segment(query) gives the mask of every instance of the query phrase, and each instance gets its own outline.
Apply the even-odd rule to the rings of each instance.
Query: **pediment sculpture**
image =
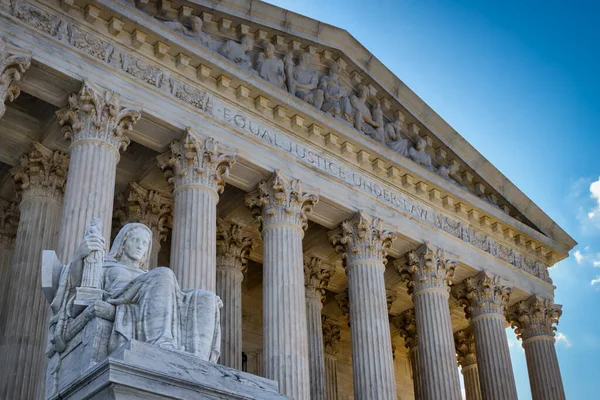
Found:
[[[275,52],[275,46],[271,43],[266,43],[264,47],[264,52],[259,53],[257,59],[257,69],[259,76],[278,88],[285,90],[285,78],[284,65],[283,61],[276,57]]]
[[[93,220],[88,229],[81,244],[68,264],[63,265],[53,251],[44,251],[42,262],[42,285],[45,296],[50,303],[52,315],[49,328],[49,341],[46,353],[50,360],[49,375],[55,375],[54,380],[59,381],[60,368],[67,370],[84,369],[106,358],[121,345],[131,340],[135,340],[155,345],[161,348],[191,353],[206,361],[216,362],[220,354],[220,309],[222,305],[220,298],[210,291],[196,289],[182,292],[172,270],[163,266],[147,271],[152,241],[152,231],[141,223],[127,223],[118,233],[109,252],[105,258],[105,241],[100,232],[99,220]],[[53,368],[58,359],[62,361]]]
[[[190,16],[188,21],[189,27],[185,25],[180,21],[162,21],[167,27],[176,32],[192,38],[192,40],[199,42],[202,45],[210,48],[212,41],[210,36],[202,31],[203,23],[201,18],[197,16]]]
[[[287,52],[285,58],[285,68],[287,79],[287,85],[289,93],[312,105],[320,110],[323,104],[323,90],[319,88],[319,79],[317,71],[311,68],[310,63],[311,55],[306,52],[301,53],[298,58],[298,64],[294,66],[293,56],[293,52]]]
[[[254,48],[254,41],[252,37],[246,34],[239,43],[233,40],[228,40],[219,48],[218,52],[222,55],[242,68],[250,71],[254,71],[251,57],[249,53]]]

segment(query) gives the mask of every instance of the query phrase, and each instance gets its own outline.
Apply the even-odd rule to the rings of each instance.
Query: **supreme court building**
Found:
[[[575,241],[346,31],[256,0],[0,0],[0,284],[1,288],[0,399],[45,399],[49,308],[41,289],[41,250],[54,249],[63,262],[69,262],[93,216],[101,219],[103,236],[110,239],[126,222],[143,222],[154,232],[150,267],[169,266],[183,289],[201,288],[216,292],[222,299],[220,364],[278,381],[280,393],[295,399],[404,399],[461,400],[459,373],[463,375],[467,399],[513,400],[518,398],[505,330],[511,324],[524,347],[533,399],[565,399],[553,336],[561,313],[547,269],[567,256]]]

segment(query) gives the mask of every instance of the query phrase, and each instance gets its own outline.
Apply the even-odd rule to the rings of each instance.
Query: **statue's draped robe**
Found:
[[[115,262],[105,262],[103,270],[103,280],[104,300],[116,305],[115,317],[109,347],[109,352],[113,351],[119,344],[132,339],[192,353],[205,360],[216,362],[220,354],[220,312],[221,300],[214,293],[199,289],[182,292],[172,271],[164,267],[155,268],[149,272]],[[53,316],[50,323],[50,345],[60,352],[66,347],[64,337],[67,321],[76,317],[73,306],[75,295],[69,272],[70,265],[66,265],[63,269],[56,295],[51,305]]]

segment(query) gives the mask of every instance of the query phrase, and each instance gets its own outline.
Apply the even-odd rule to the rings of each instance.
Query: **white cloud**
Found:
[[[596,181],[592,182],[589,189],[590,191],[591,197],[596,203],[595,207],[590,211],[588,213],[588,218],[592,219],[597,217],[600,216],[600,178]]]
[[[580,265],[582,265],[584,261],[584,257],[582,253],[578,250],[577,249],[574,253],[574,255],[576,262]]]
[[[597,276],[595,277],[597,278],[592,279],[590,283],[593,286],[597,284],[600,284],[600,275],[599,275]]]
[[[572,347],[572,344],[565,334],[561,333],[563,332],[558,332],[555,337],[556,341],[557,344],[561,344],[565,347],[568,348]],[[600,283],[600,278],[599,281]]]

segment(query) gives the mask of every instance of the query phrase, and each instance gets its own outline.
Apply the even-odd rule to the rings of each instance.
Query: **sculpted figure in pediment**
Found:
[[[277,87],[285,90],[285,74],[283,61],[277,58],[275,54],[275,48],[273,44],[268,42],[264,47],[264,52],[259,53],[257,59],[257,71],[260,76],[267,81]]]
[[[445,179],[455,184],[461,185],[461,183],[457,177],[456,178],[456,174],[459,170],[459,169],[458,165],[452,163],[446,166],[441,166],[438,170],[438,174]]]
[[[385,142],[388,147],[393,151],[403,157],[408,157],[408,153],[410,145],[410,141],[402,136],[402,132],[404,128],[404,124],[400,119],[396,119],[396,120],[390,123],[386,124],[384,129],[385,135]]]
[[[190,28],[187,27],[179,21],[162,21],[165,25],[174,31],[181,34],[192,38],[196,41],[205,46],[210,48],[211,42],[211,37],[207,34],[202,31],[203,23],[202,19],[197,16],[192,16],[189,18]]]
[[[358,96],[354,95],[350,95],[350,104],[352,105],[354,112],[354,125],[356,129],[363,132],[374,139],[380,142],[383,142],[383,133],[381,128],[383,128],[383,114],[378,99],[375,103],[372,112],[368,107],[367,102],[369,91],[365,85],[359,85],[358,90]]]
[[[331,114],[336,117],[343,117],[348,121],[353,121],[352,107],[346,93],[342,88],[339,78],[339,65],[336,63],[332,63],[329,68],[328,74],[322,76],[319,85],[319,87],[323,92],[324,101],[321,110]]]
[[[293,57],[293,53],[287,52],[285,59],[285,65],[287,78],[288,90],[291,94],[296,96],[320,110],[323,105],[324,93],[322,89],[318,88],[318,72],[310,67],[311,54],[305,52],[300,54],[298,61],[298,65],[294,66]]]
[[[427,142],[424,138],[420,138],[417,143],[415,147],[411,147],[409,150],[409,158],[416,163],[420,165],[426,169],[432,171],[433,169],[431,157],[426,153]]]
[[[254,41],[251,36],[245,35],[239,44],[233,40],[229,40],[222,45],[218,51],[222,55],[239,66],[250,71],[253,71],[252,61],[250,56],[248,53],[254,48]]]

